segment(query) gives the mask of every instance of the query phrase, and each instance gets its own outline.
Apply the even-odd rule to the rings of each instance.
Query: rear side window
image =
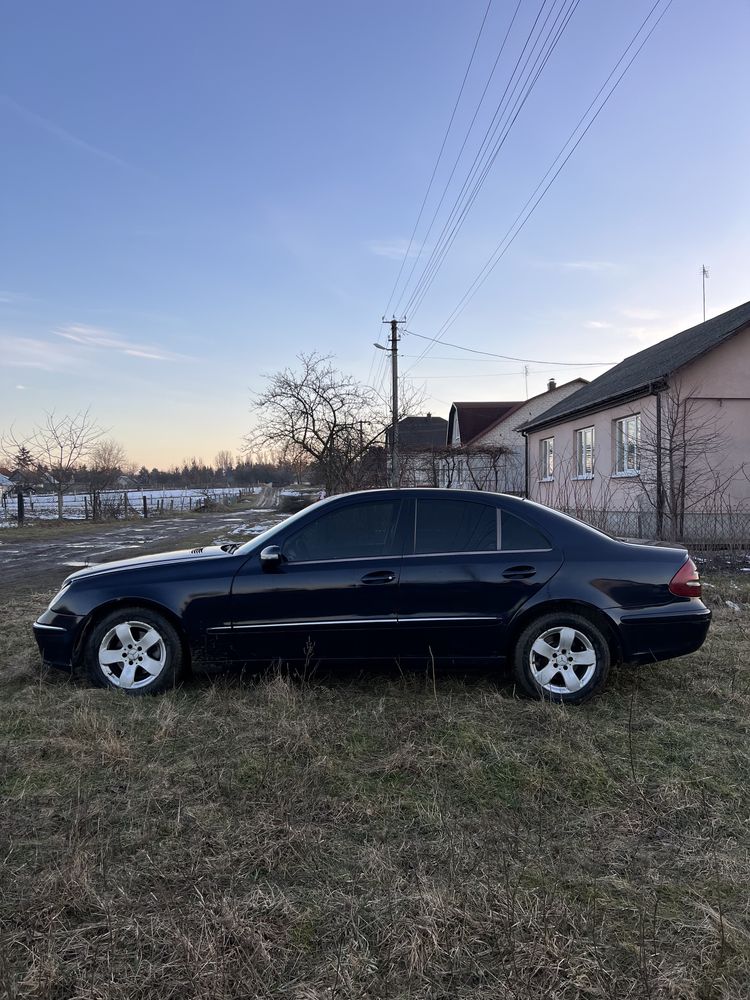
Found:
[[[416,554],[456,552],[496,551],[498,534],[498,508],[481,503],[458,498],[454,499],[417,499],[415,549]]]
[[[537,529],[521,518],[503,510],[501,522],[501,550],[519,550],[550,549],[550,544],[547,538]]]
[[[287,540],[284,546],[284,554],[291,562],[381,557],[400,553],[400,547],[397,542],[398,501],[378,501],[347,506],[323,514]]]

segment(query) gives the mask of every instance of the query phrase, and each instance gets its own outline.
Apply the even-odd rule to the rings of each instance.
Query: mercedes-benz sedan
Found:
[[[298,660],[461,660],[465,658],[511,662],[518,687],[528,695],[566,702],[582,702],[603,686],[612,663],[648,663],[687,654],[701,647],[712,615],[702,602],[699,575],[685,550],[621,542],[575,519],[529,501],[500,494],[427,489],[364,491],[322,500],[244,544],[205,547],[96,565],[72,574],[33,627],[45,663],[66,670],[83,667],[95,683],[136,694],[171,688],[187,670],[218,670],[229,665]]]

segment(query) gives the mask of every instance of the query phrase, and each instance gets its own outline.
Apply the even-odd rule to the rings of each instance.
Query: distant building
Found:
[[[575,513],[619,535],[712,541],[734,532],[750,538],[750,306],[750,301],[629,357],[577,391],[521,423],[528,442],[527,494],[531,499]]]
[[[423,416],[410,416],[401,419],[398,424],[398,441],[400,461],[400,486],[437,486],[439,482],[439,468],[441,456],[445,450],[447,423],[446,419],[428,413]],[[386,430],[386,462],[390,454],[392,429]]]
[[[484,490],[522,494],[525,488],[526,472],[525,437],[518,427],[547,410],[553,403],[560,402],[586,385],[586,380],[578,378],[558,386],[553,378],[549,381],[545,392],[523,401],[469,402],[453,402],[448,419],[447,439],[448,447],[443,459],[440,485],[456,488]]]

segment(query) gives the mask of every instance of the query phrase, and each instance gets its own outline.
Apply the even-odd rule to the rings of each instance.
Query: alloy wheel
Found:
[[[111,685],[128,690],[142,688],[152,684],[165,668],[167,663],[167,651],[165,641],[156,628],[146,623],[138,621],[127,621],[118,624],[109,630],[102,639],[98,652],[98,663],[107,680]]]
[[[560,626],[547,629],[533,641],[529,655],[529,663],[531,675],[542,690],[555,695],[577,693],[587,686],[593,678],[596,669],[597,657],[593,644],[586,634],[579,630],[570,626]]]

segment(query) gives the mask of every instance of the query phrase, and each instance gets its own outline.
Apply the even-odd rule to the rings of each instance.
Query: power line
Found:
[[[642,40],[603,100],[566,154],[567,149],[617,70],[626,58],[662,0],[656,0],[601,87],[572,131],[561,149],[506,233],[448,318],[432,338],[428,338],[432,344],[440,342],[445,343],[442,338],[499,262],[528,221],[564,167],[605,107],[633,63],[673,3],[669,0]],[[410,367],[410,372],[429,351],[432,345],[428,344],[415,364]],[[544,184],[551,173],[551,178]]]
[[[479,355],[524,363],[552,365],[556,367],[567,366],[579,368],[584,367],[596,367],[613,365],[620,362],[609,361],[593,363],[589,362],[551,361],[510,356],[476,349],[440,340],[441,345],[452,347],[460,350]],[[406,329],[404,333],[435,343],[435,338]],[[424,352],[418,356],[420,360],[424,357]]]
[[[452,246],[490,171],[524,106],[568,24],[580,0],[563,0],[548,31],[547,26],[559,0],[554,0],[535,39],[533,34],[548,0],[544,0],[517,60],[497,108],[488,126],[470,169],[456,198],[436,244],[403,310],[413,317]],[[519,71],[527,47],[529,52]]]
[[[425,245],[447,193],[473,128],[498,65],[523,0],[518,0],[489,75],[483,89],[449,175],[446,181],[440,198],[434,211],[421,245],[419,252],[416,256],[397,304],[398,310],[409,285]],[[548,1],[543,0],[543,4]]]
[[[385,310],[383,315],[387,315],[398,286],[424,211],[454,120],[474,59],[485,26],[492,2],[492,0],[488,1],[463,79],[439,150],[417,218],[415,223]]]

